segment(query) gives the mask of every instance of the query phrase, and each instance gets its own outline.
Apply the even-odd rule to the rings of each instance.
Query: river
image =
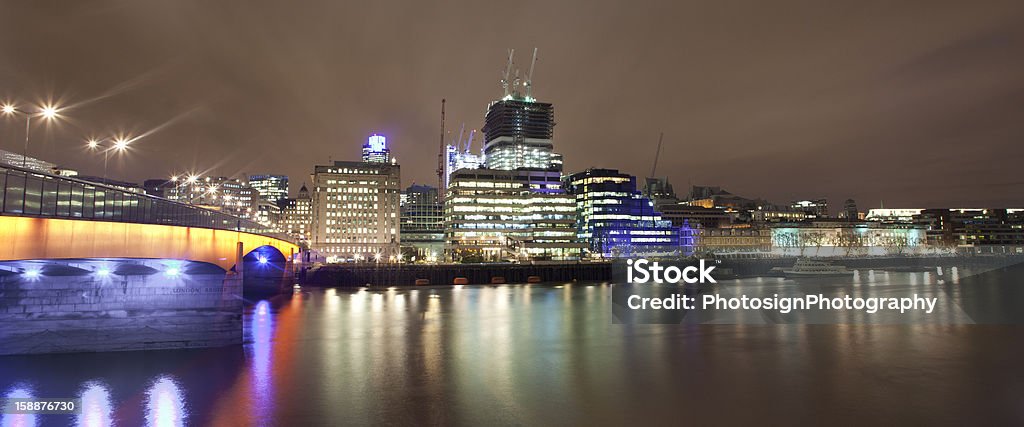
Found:
[[[3,415],[3,425],[282,425],[447,424],[596,425],[644,422],[761,424],[772,420],[824,424],[1021,424],[1024,420],[1024,327],[1007,325],[917,324],[724,324],[612,324],[610,285],[598,283],[383,289],[305,289],[248,303],[245,313],[245,346],[213,349],[0,357],[0,388],[7,397],[81,397],[85,411],[80,415]],[[757,283],[766,279],[742,279],[733,284]]]

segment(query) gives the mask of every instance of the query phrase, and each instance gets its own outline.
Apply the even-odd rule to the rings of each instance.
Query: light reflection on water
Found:
[[[186,425],[188,414],[182,390],[171,376],[160,376],[155,379],[146,393],[147,397],[146,404],[146,421],[148,426],[169,427],[177,427]]]
[[[37,421],[38,415],[28,414],[0,414],[0,424],[4,427],[32,427],[37,425]],[[5,392],[5,398],[31,398],[36,397],[30,386],[23,384],[16,384]]]
[[[77,417],[76,425],[82,427],[97,427],[110,426],[114,425],[113,410],[109,389],[105,385],[95,381],[90,381],[84,385],[78,396],[81,400],[82,407],[81,412]]]
[[[40,416],[3,417],[4,425],[34,425],[37,419],[49,425],[126,425],[587,424],[634,423],[641,419],[676,423],[684,413],[693,422],[755,423],[800,412],[811,419],[857,407],[865,419],[895,423],[1020,422],[1011,378],[1020,378],[1019,355],[1024,354],[1019,328],[952,325],[612,325],[609,284],[569,284],[367,289],[308,289],[258,302],[246,310],[245,346],[225,349],[0,358],[0,391],[55,396],[81,395],[86,412],[76,418]],[[927,288],[960,273],[947,270],[930,274],[862,271],[852,279],[854,296],[869,295],[891,281]],[[797,289],[819,291],[815,286],[774,278],[741,279],[733,284],[783,293]],[[851,314],[850,321],[860,321],[864,314]]]

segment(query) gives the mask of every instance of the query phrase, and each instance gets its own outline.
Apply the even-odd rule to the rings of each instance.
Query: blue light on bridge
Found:
[[[171,267],[166,270],[166,274],[169,276],[174,277],[180,274],[180,270],[176,267]]]
[[[39,278],[41,274],[40,270],[34,269],[29,269],[24,271],[24,276],[28,279],[37,279]]]
[[[260,264],[267,264],[268,262],[268,258],[265,256],[264,255],[260,255],[258,258],[259,265]]]
[[[100,268],[100,269],[96,271],[96,274],[101,277],[106,277],[110,275],[110,270],[106,268]]]

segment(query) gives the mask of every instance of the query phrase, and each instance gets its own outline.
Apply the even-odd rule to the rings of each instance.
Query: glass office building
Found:
[[[249,187],[257,191],[260,198],[274,204],[282,204],[289,195],[289,181],[288,176],[282,175],[263,174],[259,175],[250,175],[248,181]]]
[[[640,256],[673,256],[688,255],[680,230],[656,211],[652,202],[636,189],[636,177],[611,169],[590,169],[566,177],[566,189],[574,196],[577,215],[576,228],[578,239],[588,242],[588,248],[591,255],[609,258]]]
[[[575,226],[575,204],[573,196],[566,194],[562,188],[560,175],[558,171],[524,169],[513,171],[482,169],[463,169],[453,173],[444,205],[446,252],[452,260],[500,261],[505,260],[569,260],[580,258],[584,245],[577,240]]]

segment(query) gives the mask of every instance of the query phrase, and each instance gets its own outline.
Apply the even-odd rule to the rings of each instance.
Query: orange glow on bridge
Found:
[[[279,250],[287,257],[299,250],[298,245],[271,237],[235,231],[165,225],[43,218],[0,216],[0,260],[95,258],[151,258],[180,259],[212,263],[228,270],[235,264],[237,242],[243,242],[243,254],[261,246],[272,246]]]

